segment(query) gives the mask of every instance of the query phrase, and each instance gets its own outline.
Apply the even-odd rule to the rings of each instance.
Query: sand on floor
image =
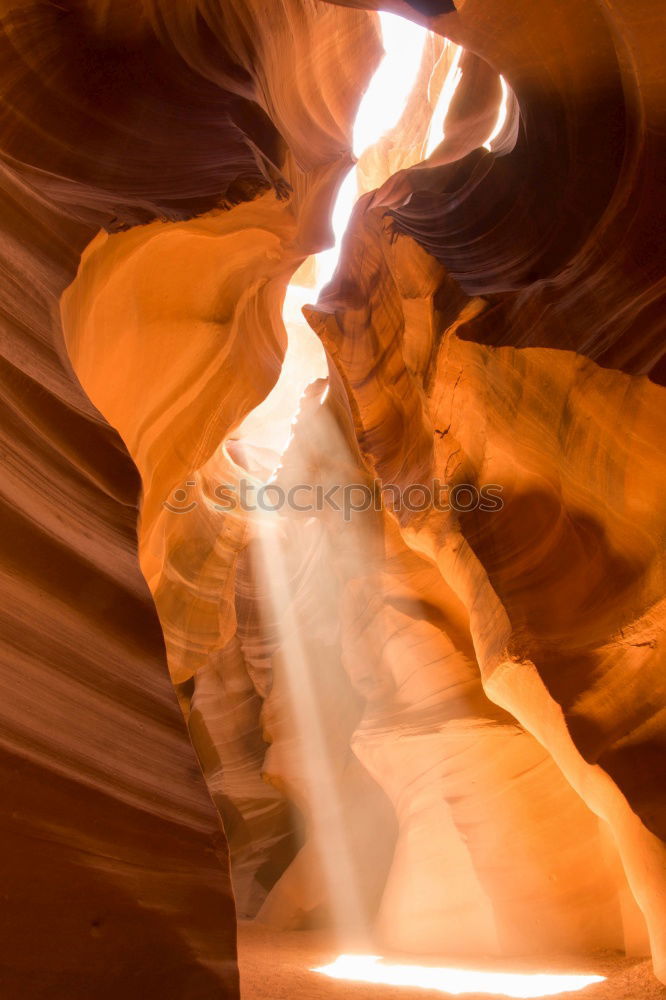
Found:
[[[332,979],[311,969],[333,962],[342,949],[330,936],[318,931],[277,932],[251,922],[243,922],[239,925],[238,940],[242,1000],[392,1000],[443,1000],[452,995],[429,989],[353,982]],[[650,963],[642,959],[630,959],[614,954],[605,953],[591,957],[558,957],[528,960],[464,962],[460,960],[436,963],[481,970],[494,969],[505,972],[589,974],[607,977],[604,982],[590,985],[581,990],[557,994],[564,1000],[666,1000],[666,988],[655,979]],[[503,994],[463,994],[466,1000],[503,1000]]]

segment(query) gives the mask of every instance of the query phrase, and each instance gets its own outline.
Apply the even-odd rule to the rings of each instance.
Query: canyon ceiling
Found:
[[[0,0],[0,394],[2,443],[0,825],[3,906],[0,963],[3,998],[238,997],[237,918],[286,929],[350,922],[398,953],[501,956],[617,950],[652,957],[656,975],[666,982],[665,418],[664,263],[664,71],[661,11],[651,0],[418,0],[380,5],[430,29],[413,89],[399,121],[358,158],[358,198],[332,279],[318,292],[311,259],[333,243],[330,217],[337,190],[352,165],[355,112],[383,55],[377,3],[312,0]],[[331,506],[311,517],[293,509],[263,519],[221,499],[247,477],[282,488],[390,487],[401,496],[416,484],[499,490],[501,505],[377,504],[349,516]],[[306,387],[284,452],[252,442],[243,425],[278,382],[290,332],[304,370],[323,346],[329,371]],[[456,65],[461,73],[438,140],[425,156],[432,113]],[[283,306],[291,281],[312,291],[302,311]],[[263,423],[285,417],[279,399]]]

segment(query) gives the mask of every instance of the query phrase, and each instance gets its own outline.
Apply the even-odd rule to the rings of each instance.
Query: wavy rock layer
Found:
[[[3,789],[0,833],[5,917],[0,954],[0,982],[3,995],[15,997],[143,997],[175,990],[182,996],[238,995],[233,901],[230,892],[226,846],[169,682],[160,625],[137,562],[136,524],[139,481],[120,439],[85,397],[67,359],[58,320],[58,297],[75,272],[79,253],[92,234],[34,196],[5,169],[2,190],[3,343],[1,388],[4,466],[2,498],[2,733],[0,756]]]
[[[510,715],[487,698],[482,687],[466,610],[435,568],[408,549],[391,520],[369,511],[342,525],[334,514],[327,526],[332,545],[326,561],[340,588],[341,659],[326,670],[343,670],[350,685],[366,703],[351,740],[355,754],[392,802],[399,832],[375,925],[385,948],[431,954],[445,947],[456,954],[522,954],[556,949],[570,951],[639,944],[642,920],[631,903],[610,837],[570,787],[547,751]],[[304,409],[277,481],[286,486],[319,476],[324,489],[339,481],[341,467],[349,467],[349,483],[362,482],[366,471],[341,434],[336,451],[331,444],[332,407],[315,402]],[[305,576],[294,590],[294,600],[303,603],[314,591]],[[339,711],[324,724],[339,734],[342,716]],[[309,669],[316,676],[320,666],[314,661]],[[318,613],[311,607],[309,621]]]
[[[466,0],[454,11],[396,1],[382,6],[418,20],[482,58],[506,79],[520,107],[520,127],[513,150],[500,156],[478,149],[449,165],[413,172],[410,178],[411,202],[395,211],[396,225],[437,257],[468,294],[492,294],[493,309],[471,330],[460,334],[489,345],[538,346],[572,349],[604,365],[633,374],[649,374],[663,383],[663,338],[662,334],[664,198],[656,179],[663,150],[663,83],[657,47],[660,34],[657,11],[645,0],[580,5],[574,2],[536,7],[527,0],[513,4],[509,23],[504,9],[487,0]],[[344,1],[346,6],[377,7],[375,3]]]
[[[463,78],[445,123],[445,137],[426,163],[413,167],[411,146],[399,161],[403,132],[422,142],[419,120],[406,114],[392,141],[365,157],[363,187],[408,163],[406,170],[360,204],[336,277],[309,317],[341,379],[324,407],[316,389],[305,402],[277,484],[355,482],[375,473],[384,484],[495,485],[504,505],[496,512],[394,511],[401,535],[382,514],[356,525],[294,521],[264,526],[215,506],[216,484],[237,483],[243,462],[261,476],[262,459],[236,447],[215,451],[275,381],[285,346],[279,311],[287,275],[321,242],[311,222],[344,162],[328,148],[317,162],[299,155],[294,118],[280,119],[293,148],[283,167],[295,194],[282,206],[272,195],[206,219],[96,241],[63,305],[69,349],[86,388],[126,441],[144,477],[142,564],[161,614],[172,671],[231,834],[241,911],[286,928],[336,916],[336,907],[375,926],[386,946],[436,952],[443,932],[452,951],[505,953],[646,946],[645,920],[657,959],[661,953],[663,859],[654,778],[659,766],[663,691],[656,665],[656,605],[663,591],[659,519],[637,525],[637,517],[658,510],[656,483],[648,474],[658,442],[658,390],[645,380],[599,368],[580,354],[603,360],[589,321],[601,322],[590,267],[619,294],[623,260],[589,256],[624,181],[625,87],[613,39],[594,16],[580,31],[601,33],[595,66],[572,69],[539,51],[526,68],[521,37],[499,55],[475,41],[483,11],[479,4],[436,26],[477,49],[462,59]],[[514,89],[494,152],[474,149],[490,131],[501,95],[497,68]],[[101,377],[112,351],[130,363],[122,394]],[[386,856],[368,863],[368,830],[385,829]],[[491,349],[486,331],[491,318],[508,338],[520,348]],[[560,275],[556,308],[544,308],[544,280]],[[546,327],[558,309],[569,340],[555,340]],[[310,149],[320,149],[321,116],[310,111]],[[633,413],[617,446],[613,410]],[[640,659],[640,680],[627,687],[627,656]],[[158,363],[163,376],[148,392],[141,373]],[[635,351],[627,325],[610,338]],[[163,511],[183,482],[181,509]],[[313,602],[325,570],[335,581]],[[357,826],[336,836],[340,813]],[[574,170],[568,153],[573,143],[583,163]],[[629,317],[638,294],[625,286]],[[319,732],[313,745],[303,715]],[[270,78],[264,94],[282,93]],[[547,18],[536,34],[545,46]]]
[[[243,201],[272,186],[283,196],[286,146],[262,104],[267,79],[253,76],[260,33],[247,41],[248,11],[229,11],[217,34],[191,11],[179,24],[148,7],[142,21],[80,5],[23,4],[4,13],[0,33],[3,236],[3,383],[7,463],[2,567],[5,583],[3,771],[7,788],[2,830],[6,891],[12,907],[11,927],[3,934],[1,983],[8,996],[143,996],[172,990],[183,996],[237,995],[234,914],[223,838],[166,676],[162,634],[136,560],[137,477],[123,445],[81,391],[65,353],[57,312],[58,297],[76,273],[79,256],[99,226],[113,230],[156,219],[184,219],[211,208]],[[300,10],[293,6],[278,11],[267,35],[265,76],[282,77],[272,89],[270,113],[281,128],[296,103],[292,151],[314,169],[319,185],[331,185],[347,150],[339,121],[359,90],[352,78],[348,90],[323,86],[317,99],[286,86],[275,41],[289,32]],[[298,128],[300,108],[312,101],[326,107],[317,150]],[[157,337],[153,359],[120,355],[106,360],[120,372],[141,362],[140,383],[166,353],[163,337]],[[255,405],[280,367],[279,337],[268,331],[273,366],[240,408]],[[327,224],[306,208],[302,217],[314,247],[327,237]],[[142,392],[119,380],[112,392],[132,405],[135,421]],[[367,15],[348,14],[351,35],[338,43],[355,47],[353,30],[364,31]],[[152,412],[169,409],[169,388],[161,377]],[[189,562],[174,540],[169,573]],[[278,241],[272,236],[254,251],[269,260]],[[377,45],[372,31],[362,57],[371,64]],[[205,393],[193,421],[210,421]],[[310,38],[291,31],[293,45],[310,50]],[[176,609],[168,580],[162,584],[165,602]],[[170,395],[182,394],[183,382],[175,382]],[[197,358],[200,373],[211,359]],[[334,41],[328,58],[340,58]]]
[[[272,192],[228,210],[218,210],[194,220],[149,225],[113,235],[100,234],[84,252],[76,280],[63,297],[62,314],[69,354],[87,393],[121,435],[141,474],[144,489],[139,542],[141,566],[153,594],[164,632],[170,671],[204,762],[213,794],[224,816],[233,850],[235,887],[241,913],[254,915],[298,848],[298,834],[284,795],[262,782],[266,749],[257,697],[247,673],[242,628],[237,635],[236,590],[243,590],[244,567],[235,575],[251,534],[245,515],[221,504],[223,484],[237,485],[245,469],[236,462],[251,461],[239,446],[221,447],[277,382],[288,339],[281,314],[286,284],[304,259],[331,241],[327,216],[336,187],[350,163],[351,124],[361,93],[379,54],[376,24],[369,15],[289,2],[275,9],[273,23],[259,27],[262,10],[245,12],[257,22],[256,40],[262,52],[247,56],[266,105],[290,142],[282,170],[292,192],[287,200]],[[285,81],[284,51],[302,74]],[[351,768],[371,782],[350,752]],[[239,13],[228,11],[227,38]],[[109,368],[122,373],[117,381],[107,379]],[[308,910],[324,905],[320,894]]]
[[[456,330],[472,331],[486,304],[477,299],[464,306],[448,274],[408,240],[390,238],[377,210],[367,210],[367,200],[360,203],[335,280],[308,314],[342,375],[353,406],[357,435],[366,460],[384,483],[406,487],[417,482],[442,492],[439,504],[394,511],[408,544],[432,561],[468,610],[471,637],[486,693],[538,738],[591,809],[610,824],[631,884],[651,927],[653,947],[661,949],[664,849],[660,791],[654,781],[663,760],[663,671],[662,662],[663,526],[660,490],[663,391],[645,379],[611,372],[567,351],[495,349],[460,340]],[[482,509],[471,500],[491,483],[502,500],[501,510]],[[462,506],[476,509],[457,514],[443,506],[463,485]],[[619,438],[616,414],[627,414]]]
[[[360,201],[333,281],[306,317],[326,348],[331,374],[307,390],[275,486],[390,486],[393,498],[350,517],[329,507],[315,516],[253,517],[227,500],[244,476],[264,482],[280,457],[241,438],[246,419],[275,385],[285,355],[284,292],[293,272],[330,241],[327,212],[350,157],[352,116],[379,54],[376,20],[352,6],[290,0],[274,3],[147,0],[141,5],[5,3],[0,35],[5,351],[2,397],[10,456],[3,563],[9,589],[4,751],[7,882],[16,911],[2,972],[12,996],[33,976],[32,995],[237,995],[233,909],[222,837],[165,678],[162,638],[137,565],[135,463],[143,487],[138,558],[159,615],[171,677],[229,837],[238,910],[285,929],[323,922],[376,932],[384,947],[414,952],[519,954],[615,948],[652,955],[664,973],[663,656],[663,391],[657,387],[664,344],[657,326],[660,214],[653,178],[660,134],[656,11],[643,0],[551,7],[520,0],[508,13],[491,1],[391,3],[466,49],[441,142],[422,163],[428,119],[455,53],[431,38],[411,102],[394,132],[363,157]],[[441,501],[401,507],[395,493],[415,485],[442,489]],[[505,123],[487,148],[504,89],[508,83]],[[501,498],[482,509],[465,497]]]

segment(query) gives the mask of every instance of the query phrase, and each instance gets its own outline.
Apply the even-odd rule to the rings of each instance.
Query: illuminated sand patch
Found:
[[[342,954],[331,964],[310,970],[335,979],[384,985],[422,988],[452,995],[472,993],[519,998],[537,998],[579,991],[590,985],[604,981],[605,977],[594,975],[559,974],[543,973],[512,973],[414,965],[384,964],[380,956]]]

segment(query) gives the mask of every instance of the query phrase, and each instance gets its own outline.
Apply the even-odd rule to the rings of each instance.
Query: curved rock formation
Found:
[[[176,26],[155,8],[138,24],[126,9],[40,4],[7,4],[0,27],[0,59],[3,226],[3,404],[7,410],[8,477],[2,564],[11,601],[7,602],[4,760],[8,786],[3,833],[13,928],[4,935],[0,979],[8,996],[146,996],[174,989],[181,996],[237,995],[234,911],[228,880],[226,846],[166,679],[162,635],[136,560],[137,478],[124,446],[79,388],[61,338],[57,302],[99,226],[112,231],[155,219],[187,219],[215,206],[224,227],[222,208],[275,186],[270,210],[287,242],[296,240],[292,211],[279,202],[288,188],[278,169],[286,164],[287,146],[262,105],[270,78],[270,112],[290,140],[290,157],[304,164],[291,172],[308,250],[294,245],[274,270],[288,276],[292,261],[326,242],[329,227],[307,192],[329,190],[347,156],[343,125],[360,89],[351,69],[348,88],[317,83],[318,94],[286,89],[279,46],[288,36],[295,57],[312,49],[312,26],[328,35],[337,14],[328,6],[291,31],[302,10],[296,3],[281,8],[282,23],[265,26],[264,66],[253,47],[229,55],[223,40],[234,25],[245,36],[250,11],[228,10],[219,46],[191,9],[197,46],[187,44],[188,17]],[[100,393],[91,392],[133,449],[141,403],[156,413],[168,407],[169,391],[154,366],[166,358],[163,331],[155,327],[154,355],[111,359],[101,344],[90,361],[97,374],[105,363],[129,373],[132,362],[140,364],[134,399],[129,382],[101,379],[111,395],[133,407],[126,426]],[[176,613],[180,570],[201,569],[200,542],[178,535],[178,517],[171,515],[171,553],[159,596]],[[370,67],[377,54],[376,36],[366,14],[350,13],[327,57],[334,62],[344,47],[358,48],[358,65]],[[266,379],[234,406],[209,450],[241,411],[257,403],[279,371],[284,335],[266,330],[272,361],[265,365]],[[182,457],[166,478],[154,446],[144,440],[148,462],[156,465],[157,517],[165,514],[160,504],[184,475]],[[275,311],[279,295],[258,275],[257,300],[246,305],[249,318],[263,301]],[[153,230],[149,227],[123,234],[136,255]],[[280,236],[254,244],[259,259],[271,260]],[[164,554],[162,518],[152,544],[160,571]],[[201,455],[198,420],[211,420],[204,408],[193,414],[195,450]],[[177,357],[185,332],[174,327],[174,373],[184,367]],[[317,148],[302,109],[320,117]],[[195,595],[195,609],[204,620],[211,603]],[[179,628],[164,615],[167,645]],[[204,275],[190,270],[180,290]],[[151,524],[147,489],[142,524]],[[169,392],[179,396],[185,383],[176,379]],[[158,396],[145,393],[149,371]],[[254,381],[254,361],[248,353],[248,381]],[[301,180],[305,168],[313,173],[310,186]],[[154,575],[147,545],[146,576]],[[163,438],[172,456],[180,446]],[[206,360],[196,360],[204,382]]]
[[[254,915],[297,847],[293,821],[286,818],[286,800],[262,785],[261,724],[244,660],[248,658],[241,630],[236,638],[236,568],[251,533],[245,515],[224,502],[227,491],[237,486],[246,470],[239,463],[257,460],[230,439],[277,380],[287,343],[281,312],[285,288],[292,274],[307,256],[325,247],[331,236],[326,211],[349,161],[351,124],[363,85],[379,55],[376,27],[370,16],[315,6],[294,36],[289,32],[301,5],[285,4],[254,66],[266,103],[291,144],[282,166],[291,194],[287,200],[277,192],[188,221],[153,224],[112,235],[100,234],[84,252],[76,280],[61,300],[68,352],[87,393],[121,435],[142,475],[143,491],[139,544],[142,570],[151,588],[163,628],[170,671],[201,752],[213,794],[225,818],[235,856],[235,887],[241,914]],[[302,90],[285,89],[279,48],[286,44],[302,65]],[[236,743],[218,720],[246,710],[248,729],[239,726]],[[353,53],[343,78],[338,68],[342,49]],[[327,906],[320,889],[314,902],[302,908],[305,913]],[[242,762],[245,777],[240,788],[234,777],[235,761]],[[118,383],[106,377],[109,367],[123,373]],[[365,775],[348,749],[352,771]],[[248,751],[257,756],[253,768],[246,757]],[[336,46],[329,42],[335,24]]]
[[[72,998],[163,995],[170,989],[185,997],[238,996],[233,902],[230,891],[226,846],[169,681],[160,624],[138,565],[136,531],[139,480],[122,442],[84,395],[67,358],[57,317],[59,296],[75,273],[78,256],[94,231],[71,220],[28,189],[4,164],[2,170],[2,398],[4,471],[2,497],[2,732],[0,761],[3,789],[0,837],[5,915],[0,953],[0,988],[4,996]]]
[[[332,281],[304,312],[311,331],[284,306],[289,280],[313,281],[312,256],[331,244],[331,202],[351,162],[353,116],[380,55],[376,2],[147,0],[140,4],[7,2],[0,7],[3,377],[7,478],[2,565],[7,595],[3,761],[7,790],[1,827],[14,922],[0,953],[0,980],[9,996],[238,996],[234,912],[225,841],[178,711],[180,705],[227,835],[238,914],[284,928],[324,925],[373,936],[383,947],[413,954],[518,955],[617,949],[653,956],[656,972],[666,977],[666,831],[660,780],[664,765],[663,339],[660,335],[663,205],[654,179],[662,134],[657,11],[644,0],[500,6],[493,0],[392,0],[386,6],[431,28],[411,97],[395,127],[359,159],[357,206]],[[316,376],[293,415],[294,393],[277,386],[289,343],[294,381]],[[238,503],[247,486],[292,497],[276,511]],[[299,507],[294,489],[343,499]]]
[[[605,366],[662,379],[663,342],[659,309],[663,294],[663,201],[656,181],[662,146],[662,86],[657,49],[660,35],[657,11],[643,0],[626,0],[605,4],[542,5],[537,11],[528,0],[513,5],[509,27],[505,12],[486,0],[466,0],[452,13],[451,4],[421,5],[394,0],[381,6],[419,20],[487,61],[510,85],[520,108],[520,130],[514,151],[500,157],[480,150],[447,167],[416,172],[409,180],[414,196],[396,215],[397,225],[440,259],[468,294],[495,294],[493,309],[471,334],[481,343],[565,348],[582,353]],[[379,4],[344,0],[347,6],[375,7]]]
[[[398,513],[408,543],[433,560],[466,606],[485,690],[538,737],[591,808],[610,823],[635,892],[652,927],[653,943],[659,949],[663,848],[650,830],[660,834],[660,792],[644,778],[659,767],[664,690],[659,647],[659,604],[663,590],[663,526],[654,471],[663,430],[659,421],[661,390],[647,381],[605,371],[567,352],[495,350],[459,340],[456,327],[462,321],[469,332],[484,306],[478,299],[462,309],[448,275],[411,249],[412,263],[420,262],[421,287],[404,268],[405,241],[390,242],[378,213],[360,204],[342,267],[318,305],[308,313],[340,369],[353,402],[358,436],[366,457],[383,482],[405,488],[417,482],[440,494],[437,505]],[[473,503],[489,482],[501,497],[501,510]],[[632,413],[624,427],[621,447],[615,432],[614,413]],[[464,489],[459,516],[446,507],[457,486]],[[627,808],[626,799],[643,818],[644,827]],[[604,775],[613,777],[626,800],[615,791]],[[621,690],[612,679],[623,676]]]

